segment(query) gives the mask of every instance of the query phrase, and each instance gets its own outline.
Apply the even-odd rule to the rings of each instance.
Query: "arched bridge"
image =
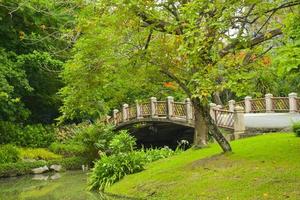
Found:
[[[143,103],[137,103],[133,105],[124,104],[121,111],[115,109],[113,112],[113,116],[108,119],[108,121],[116,126],[116,129],[131,129],[140,130],[140,133],[135,136],[145,139],[144,138],[149,137],[149,143],[159,140],[159,138],[163,138],[163,141],[174,137],[174,140],[187,139],[192,143],[193,137],[193,129],[195,124],[194,117],[194,109],[190,99],[186,98],[184,102],[175,102],[173,97],[169,97],[164,101],[157,101],[156,97],[151,97],[149,102]],[[232,131],[235,135],[244,133],[246,129],[257,128],[283,128],[291,126],[292,122],[300,120],[300,98],[298,98],[296,93],[292,93],[287,97],[274,97],[270,94],[266,94],[264,98],[253,99],[247,95],[243,101],[237,102],[233,100],[229,101],[227,106],[223,107],[212,103],[210,113],[218,127],[225,128]],[[157,131],[161,131],[167,134],[160,133]]]
[[[127,104],[123,105],[122,111],[115,109],[113,112],[113,117],[109,119],[109,122],[115,124],[117,129],[123,128],[133,124],[154,122],[159,123],[167,123],[176,124],[184,126],[194,128],[194,109],[191,102],[188,97],[184,102],[174,102],[174,98],[169,96],[166,101],[157,101],[156,97],[151,97],[150,102],[146,103],[137,103],[131,107]],[[220,109],[214,109],[213,107],[212,111],[213,111],[212,115],[217,116],[218,126],[223,127],[230,129],[234,129],[234,112],[232,111]]]

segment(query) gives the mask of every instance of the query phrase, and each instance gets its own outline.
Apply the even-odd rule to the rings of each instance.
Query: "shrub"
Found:
[[[297,122],[293,124],[293,131],[297,137],[300,137],[300,122]]]
[[[145,162],[145,155],[141,152],[130,152],[132,153],[125,154],[121,153],[116,155],[108,156],[104,155],[101,159],[97,161],[93,169],[90,177],[88,182],[90,190],[99,190],[103,191],[106,187],[111,185],[119,180],[125,176],[125,175],[135,173],[143,170]]]
[[[157,149],[149,149],[145,150],[145,158],[147,162],[151,162],[161,159],[169,157],[176,154],[182,150],[173,151],[172,149],[171,149],[167,147],[163,147],[165,148]]]
[[[4,121],[0,121],[0,144],[2,144],[15,143],[16,139],[16,137],[17,139],[19,134],[22,130],[21,126],[18,125],[11,122]]]
[[[88,126],[84,126],[84,128],[79,128],[78,132],[73,140],[76,143],[81,143],[89,154],[85,155],[90,158],[92,160],[99,157],[98,153],[99,151],[106,152],[108,149],[109,143],[112,139],[115,133],[113,131],[113,127],[109,125],[105,125],[104,123],[100,122],[95,122],[97,123]]]
[[[103,191],[107,187],[118,181],[126,175],[135,173],[143,170],[145,165],[146,164],[163,158],[167,158],[181,151],[179,150],[175,152],[168,148],[164,148],[160,149],[153,149],[137,151],[133,151],[126,153],[122,153],[114,154],[110,156],[105,155],[98,160],[95,165],[89,178],[89,190],[99,190]]]
[[[12,145],[9,144],[7,145],[0,146],[0,164],[7,163],[12,163],[17,162],[20,158],[20,154],[17,148],[18,147],[16,147]]]
[[[127,132],[127,130],[123,130],[119,132],[118,131],[118,135],[115,135],[112,139],[109,144],[109,147],[112,153],[114,154],[121,153],[121,152],[125,153],[133,151],[136,145],[136,139]]]
[[[44,126],[40,124],[35,124],[37,125],[28,125],[24,127],[23,131],[20,132],[16,141],[15,142],[18,146],[31,147],[35,148],[40,147],[48,147],[55,139],[55,135],[53,127],[49,126]]]
[[[71,142],[69,143],[63,143],[53,142],[49,147],[50,150],[55,153],[69,157],[72,156],[83,156],[86,151],[85,147],[82,144],[78,143]]]
[[[58,159],[62,157],[62,156],[56,154],[47,150],[48,149],[41,148],[37,148],[33,149],[29,148],[21,148],[20,150],[20,154],[21,158],[26,159],[45,160],[49,160]]]
[[[55,139],[55,134],[54,130],[52,126],[44,126],[40,124],[30,125],[24,126],[20,124],[16,124],[9,122],[0,121],[0,143],[3,144],[11,143],[17,145],[17,146],[30,147],[48,147]]]
[[[63,169],[72,170],[76,170],[81,169],[82,164],[89,164],[86,160],[86,158],[80,157],[71,157],[69,158],[65,158],[47,161],[42,160],[33,162],[22,162],[10,163],[0,164],[0,177],[8,177],[21,175],[30,174],[32,173],[32,169],[35,168],[41,167],[47,165],[48,167],[52,165],[53,164],[57,164],[62,165]]]
[[[83,165],[89,164],[89,160],[83,157],[68,157],[70,158],[65,158],[54,160],[49,161],[47,162],[48,166],[49,166],[53,164],[57,164],[61,165],[64,169],[69,170],[77,170],[82,168],[82,164]]]
[[[16,176],[21,175],[28,174],[32,173],[32,169],[34,168],[41,167],[47,164],[45,161],[37,161],[35,162],[22,162],[10,163],[0,164],[0,177],[5,177]]]

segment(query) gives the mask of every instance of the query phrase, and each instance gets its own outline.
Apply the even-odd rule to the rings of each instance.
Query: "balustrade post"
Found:
[[[142,118],[141,112],[141,108],[138,102],[138,100],[136,100],[136,118],[138,119]]]
[[[186,119],[188,123],[193,119],[192,106],[192,104],[190,98],[186,98],[185,101],[185,105]]]
[[[110,118],[111,120],[111,116],[107,115],[106,116],[105,123],[108,124],[109,124]]]
[[[234,112],[235,105],[235,101],[234,100],[230,100],[229,102],[228,100],[229,110],[229,111]]]
[[[267,113],[273,112],[273,105],[272,101],[273,95],[269,93],[265,95],[265,100],[266,108],[266,112],[269,112]]]
[[[298,108],[297,107],[297,102],[296,97],[297,99],[297,93],[291,93],[287,96],[289,96],[289,111],[290,113],[294,113],[296,112]]]
[[[150,113],[152,118],[157,116],[157,111],[156,113],[157,107],[156,109],[157,101],[156,97],[151,97],[150,100]]]
[[[113,117],[114,125],[117,125],[118,121],[117,123],[117,113],[120,111],[118,109],[114,109],[113,112]]]
[[[245,125],[244,112],[244,108],[240,106],[236,106],[234,109],[234,133],[235,139],[238,139],[240,134],[246,133],[245,132]]]
[[[174,98],[172,96],[168,96],[167,99],[167,118],[171,119],[173,115],[173,108]]]
[[[122,111],[122,118],[123,122],[127,121],[128,117],[128,104],[123,104]]]
[[[214,121],[215,119],[216,121],[216,115],[215,110],[217,106],[215,103],[211,103],[209,104],[210,108],[210,115]]]
[[[250,113],[252,109],[251,103],[252,97],[248,96],[246,96],[245,99],[245,111],[246,113]]]

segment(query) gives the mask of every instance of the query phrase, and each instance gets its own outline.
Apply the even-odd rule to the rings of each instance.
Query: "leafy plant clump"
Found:
[[[0,146],[0,164],[9,163],[14,163],[20,160],[20,154],[17,147],[9,144],[7,145]]]
[[[89,190],[98,190],[103,191],[107,187],[120,180],[126,175],[131,174],[142,171],[146,164],[157,160],[171,156],[180,151],[181,150],[173,151],[167,147],[160,149],[150,149],[134,150],[136,146],[136,141],[134,137],[130,136],[127,131],[121,131],[116,135],[114,136],[109,145],[111,155],[103,154],[100,159],[96,162],[89,179]]]
[[[125,176],[125,175],[135,173],[143,170],[145,162],[145,155],[141,152],[132,152],[125,154],[121,153],[117,155],[105,156],[107,155],[102,156],[100,160],[97,161],[93,169],[89,179],[89,190],[98,190],[103,191],[107,187],[111,185],[119,180]]]
[[[294,122],[292,129],[293,127],[293,131],[297,137],[300,137],[300,122],[296,122],[295,124]]]
[[[0,132],[3,134],[0,134],[0,144],[5,144],[9,143],[17,145],[17,146],[28,147],[36,148],[41,147],[48,147],[51,143],[55,141],[55,134],[54,130],[52,126],[45,126],[41,124],[29,125],[24,126],[20,124],[16,124],[11,122],[1,121],[0,122]]]
[[[57,154],[63,155],[67,157],[76,156],[82,156],[85,154],[86,150],[86,149],[82,144],[78,143],[71,142],[67,143],[63,143],[55,142],[49,146],[49,149],[53,152]]]

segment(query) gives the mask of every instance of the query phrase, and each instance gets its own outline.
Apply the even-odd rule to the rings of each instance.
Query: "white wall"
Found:
[[[300,114],[298,113],[245,113],[244,118],[245,116],[245,124],[246,128],[282,128],[291,127],[294,122],[300,121]]]

